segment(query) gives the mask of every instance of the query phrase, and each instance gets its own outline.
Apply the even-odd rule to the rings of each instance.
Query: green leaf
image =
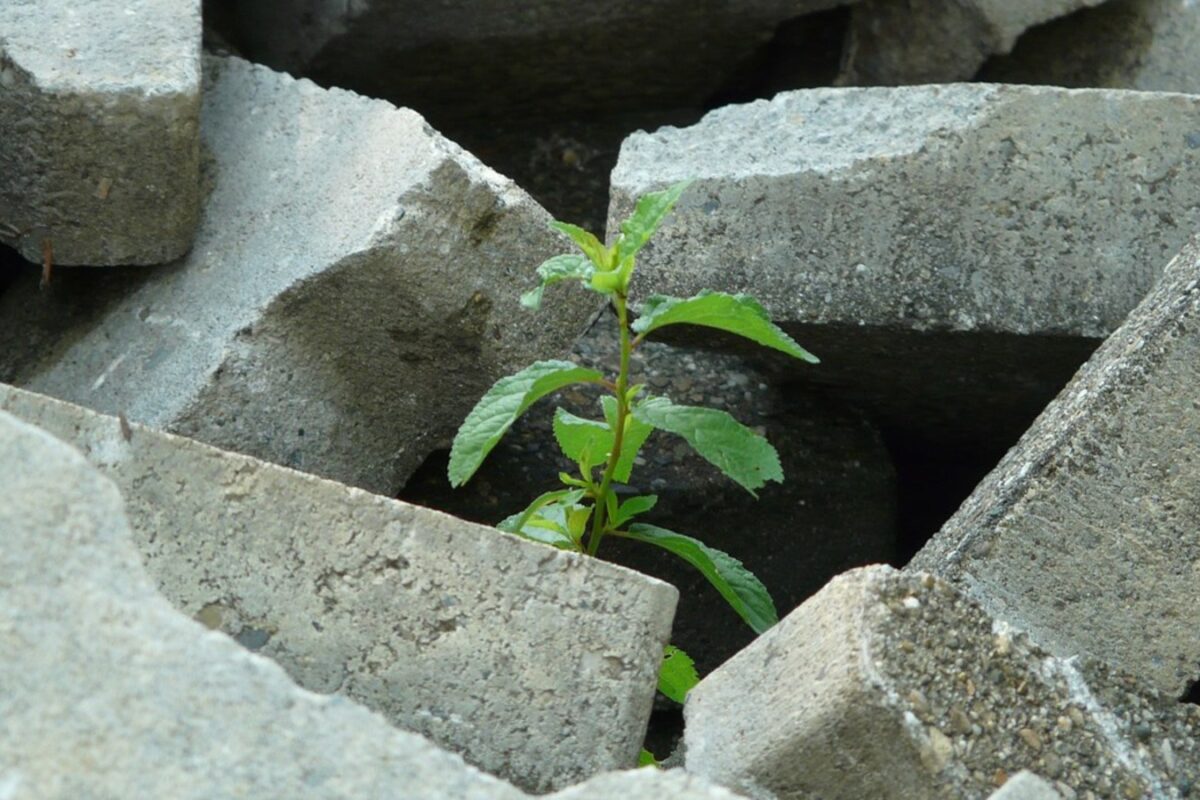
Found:
[[[727,476],[747,489],[752,495],[770,479],[782,483],[783,475],[777,452],[766,439],[740,423],[726,412],[710,408],[675,405],[668,398],[648,397],[633,408],[633,416],[644,423],[683,437],[701,456],[717,467]]]
[[[667,325],[684,323],[715,328],[739,335],[768,347],[813,364],[820,363],[817,358],[799,345],[785,332],[772,322],[768,312],[752,297],[742,294],[732,295],[724,293],[705,291],[693,297],[685,299],[656,295],[647,298],[641,309],[641,315],[631,326],[633,331],[644,336]]]
[[[574,241],[597,269],[603,270],[608,268],[608,250],[592,233],[572,224],[555,220],[549,224],[551,228],[568,236]]]
[[[653,430],[653,426],[648,425],[631,415],[626,417],[626,425],[622,443],[622,452],[614,472],[614,480],[621,483],[629,482],[636,456]],[[601,402],[604,414],[610,428],[615,429],[617,413],[617,405],[616,398],[609,395],[601,396]]]
[[[589,280],[594,272],[594,268],[585,257],[575,254],[563,254],[551,258],[544,262],[536,269],[541,280],[538,286],[521,296],[520,301],[523,306],[536,310],[540,307],[544,289],[563,280],[576,279]]]
[[[645,194],[637,201],[634,213],[619,226],[622,234],[617,244],[617,260],[619,264],[634,256],[651,237],[674,206],[691,181],[686,179],[664,190]]]
[[[522,515],[512,515],[499,523],[496,529],[530,540],[565,550],[577,550],[576,545],[565,531],[556,526],[539,525],[528,522],[518,529],[516,524]]]
[[[660,670],[658,682],[658,689],[663,695],[676,702],[682,704],[686,701],[687,694],[693,687],[699,683],[699,677],[695,669],[693,660],[682,650],[671,645],[667,645],[664,652],[664,657]]]
[[[657,502],[658,497],[654,495],[632,497],[622,503],[614,514],[610,515],[609,525],[613,528],[619,527],[634,517],[652,509]]]
[[[672,552],[697,568],[721,594],[730,605],[755,632],[761,634],[777,622],[778,617],[773,601],[763,584],[736,559],[724,552],[707,546],[695,539],[650,524],[636,523],[626,531],[613,533],[652,544]]]
[[[605,462],[613,444],[613,432],[606,423],[585,419],[559,408],[555,413],[553,424],[554,435],[563,453],[572,461],[590,466]]]
[[[542,508],[552,503],[559,502],[564,502],[568,504],[574,504],[583,497],[584,493],[583,489],[564,489],[545,492],[529,504],[523,512],[509,517],[502,521],[498,527],[509,532],[517,532],[525,527],[526,523]],[[501,527],[507,524],[509,527]]]
[[[518,417],[540,398],[570,384],[585,382],[602,383],[603,375],[595,370],[580,367],[561,359],[536,362],[517,373],[500,379],[486,393],[468,415],[456,435],[452,445],[448,471],[449,481],[453,487],[460,486],[470,479],[492,448],[496,445]]]
[[[642,748],[639,755],[638,764],[638,768],[647,767],[659,768],[659,763],[652,753],[646,749]]]

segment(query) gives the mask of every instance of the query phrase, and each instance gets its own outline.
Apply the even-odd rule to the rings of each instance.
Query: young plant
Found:
[[[635,495],[619,501],[614,484],[629,484],[635,457],[653,430],[659,429],[683,438],[703,457],[752,494],[768,481],[783,481],[779,457],[767,440],[720,410],[674,404],[668,397],[650,395],[643,384],[631,384],[630,354],[653,332],[673,324],[690,324],[722,329],[811,364],[818,360],[772,322],[766,310],[752,297],[707,291],[686,299],[655,295],[646,299],[631,323],[628,296],[636,258],[690,183],[685,181],[641,197],[613,243],[607,247],[590,232],[557,220],[550,227],[570,238],[582,252],[555,256],[538,267],[539,285],[521,297],[521,304],[538,310],[546,288],[562,281],[576,281],[608,298],[619,320],[620,356],[616,378],[561,360],[540,361],[496,382],[465,419],[453,442],[448,471],[452,487],[466,483],[516,420],[539,399],[571,384],[597,384],[608,391],[600,400],[601,419],[585,419],[557,408],[552,429],[563,454],[578,466],[578,474],[559,473],[562,487],[542,494],[523,511],[500,522],[498,529],[559,548],[595,555],[608,535],[635,540],[666,549],[696,567],[754,631],[760,634],[777,621],[777,611],[764,585],[735,558],[690,537],[635,519],[654,508],[656,495]],[[659,689],[680,702],[697,679],[689,659],[674,647],[666,650]]]

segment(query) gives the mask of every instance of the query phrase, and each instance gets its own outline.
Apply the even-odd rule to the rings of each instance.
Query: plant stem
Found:
[[[617,407],[613,444],[599,490],[599,494],[596,499],[588,545],[588,554],[595,557],[605,530],[605,517],[607,513],[607,498],[616,468],[621,456],[626,419],[629,413],[629,409],[626,395],[628,387],[631,349],[630,332],[628,322],[627,298],[619,292],[613,297],[619,321],[620,343],[620,366],[615,388]]]

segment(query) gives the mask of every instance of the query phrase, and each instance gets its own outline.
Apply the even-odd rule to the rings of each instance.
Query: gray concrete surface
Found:
[[[1088,362],[1024,436],[913,561],[911,566],[948,576],[1001,618],[1025,629],[1050,650],[1062,656],[1085,652],[1132,672],[1165,693],[1179,697],[1200,675],[1200,509],[1200,326],[1200,243],[1193,239],[1167,267],[1161,282]]]
[[[105,416],[40,395],[0,385],[0,409],[43,428],[80,449],[123,493],[135,543],[152,579],[175,607],[282,665],[297,683],[314,692],[342,694],[462,755],[473,764],[536,792],[563,788],[601,771],[635,766],[650,712],[663,646],[668,639],[677,593],[671,586],[602,561],[554,550],[444,515]]]
[[[26,259],[42,264],[47,247],[56,265],[160,264],[182,256],[192,244],[200,214],[199,144],[201,20],[199,0],[97,0],[81,3],[64,0],[6,0],[0,4],[0,196],[0,244],[13,245]]]
[[[627,213],[635,196],[690,176],[697,179],[641,258],[633,289],[638,297],[654,292],[685,296],[705,288],[752,293],[799,342],[822,358],[820,366],[779,362],[785,378],[830,389],[872,411],[884,424],[919,429],[931,439],[977,436],[985,426],[1007,447],[1152,286],[1163,266],[1200,224],[1200,138],[1193,148],[1200,98],[1184,95],[963,84],[892,89],[823,89],[780,94],[775,99],[719,109],[693,127],[634,134],[625,141],[614,176],[609,228]],[[725,341],[708,329],[675,326],[682,341],[706,347]]]
[[[947,583],[926,574],[901,573],[888,567],[870,567],[845,573],[693,689],[685,707],[686,770],[755,798],[944,798],[985,797],[1023,768],[1051,778],[1058,790],[1078,797],[1183,798],[1200,775],[1200,706],[1178,704],[1097,663],[1055,658],[989,615]]]
[[[1021,34],[1029,28],[1076,11],[1101,4],[1106,0],[904,0],[866,0],[852,8],[841,72],[837,79],[839,85],[897,85],[953,82],[972,79],[990,55],[1009,53]]]
[[[5,476],[5,501],[0,504],[0,577],[0,794],[8,800],[49,800],[92,797],[198,798],[269,797],[310,798],[380,797],[518,800],[523,793],[475,770],[416,735],[392,729],[382,717],[340,697],[321,697],[299,688],[275,665],[181,615],[155,590],[139,562],[116,487],[72,449],[44,432],[0,411],[0,470]]]
[[[533,271],[543,259],[565,249],[563,240],[545,227],[550,217],[520,189],[432,130],[413,112],[338,90],[325,90],[234,58],[209,58],[202,138],[213,159],[205,171],[212,187],[197,243],[187,258],[153,270],[62,275],[43,293],[34,274],[9,289],[0,301],[0,318],[13,322],[0,330],[0,380],[374,491],[392,494],[433,449],[447,446],[460,421],[493,381],[538,359],[563,354],[600,306],[595,293],[562,291],[536,315],[519,307],[518,296],[533,284]]]

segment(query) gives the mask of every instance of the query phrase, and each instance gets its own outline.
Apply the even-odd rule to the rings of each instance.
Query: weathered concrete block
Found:
[[[515,122],[534,117],[593,116],[599,113],[701,106],[770,40],[780,22],[808,13],[845,4],[854,0],[743,0],[735,5],[670,1],[581,3],[570,0],[533,0],[515,9],[510,0],[447,0],[434,4],[412,0],[375,0],[355,4],[326,0],[260,0],[229,5],[229,26],[247,58],[328,85],[339,86],[419,108],[439,120],[467,117],[480,120]],[[279,20],[303,20],[302,24],[280,24]]]
[[[1079,87],[1101,87],[1200,94],[1200,7],[1192,0],[1110,0],[1104,4],[1027,32],[1009,55],[995,59],[984,68],[986,80]]]
[[[0,651],[0,793],[12,800],[97,797],[168,797],[175,798],[278,797],[301,798],[391,797],[520,799],[523,793],[473,769],[418,736],[393,729],[381,717],[339,697],[320,697],[296,687],[279,667],[180,615],[156,592],[139,563],[116,489],[75,451],[38,429],[0,412],[0,470],[5,476],[5,499],[0,505]]]
[[[698,177],[640,261],[635,291],[687,295],[704,288],[753,293],[788,331],[823,359],[819,367],[786,365],[789,379],[827,385],[872,411],[884,424],[920,429],[932,439],[976,436],[984,423],[999,441],[1013,442],[1088,355],[1148,291],[1165,263],[1200,225],[1200,149],[1187,144],[1199,130],[1200,98],[1180,95],[981,85],[953,85],[887,89],[823,89],[782,94],[771,100],[717,110],[693,127],[635,134],[625,141],[614,175],[610,224],[626,215],[635,196],[684,177]],[[712,331],[678,326],[697,345],[718,342]]]
[[[931,570],[958,582],[994,614],[1026,630],[1051,651],[1064,655],[1085,652],[1132,672],[1164,692],[1178,696],[1200,676],[1200,534],[1195,521],[1200,515],[1200,410],[1200,244],[1193,239],[1167,267],[1160,283],[1088,362],[1024,436],[913,561],[914,568]]]
[[[904,0],[866,0],[852,8],[842,71],[837,80],[840,85],[894,85],[953,82],[972,79],[989,55],[1009,52],[1020,35],[1029,28],[1080,9],[1098,5],[1106,0]]]
[[[583,783],[549,796],[548,800],[631,800],[639,798],[654,798],[658,800],[738,800],[741,796],[680,770],[638,769],[627,771],[601,774]]]
[[[47,242],[56,264],[72,265],[158,264],[178,258],[190,248],[199,218],[201,191],[199,176],[200,48],[201,25],[199,0],[103,0],[81,3],[70,0],[3,0],[0,9],[0,243],[14,245],[26,259],[42,263]]]
[[[1028,770],[1023,770],[1007,780],[1000,789],[990,795],[989,800],[1061,800],[1061,796],[1051,785],[1041,778]]]
[[[535,360],[565,351],[599,306],[597,295],[567,291],[540,314],[524,313],[517,302],[539,261],[564,249],[563,240],[545,227],[550,217],[520,189],[429,128],[418,114],[338,90],[324,90],[233,58],[207,59],[203,138],[215,161],[210,171],[214,184],[195,247],[186,259],[150,272],[63,277],[51,298],[39,296],[34,277],[6,292],[0,309],[8,324],[0,334],[0,379],[214,444],[390,495],[436,446],[445,446],[470,408],[495,379]]]
[[[1164,701],[1098,665],[1053,657],[993,620],[976,604],[929,574],[902,574],[886,566],[846,572],[694,688],[685,707],[686,769],[751,797],[806,798],[982,798],[1022,768],[1047,776],[1081,797],[1183,797],[1200,775],[1200,707]]]
[[[298,683],[311,691],[346,695],[465,757],[469,762],[535,791],[562,788],[604,770],[634,766],[644,734],[677,595],[674,587],[604,562],[547,548],[436,512],[367,493],[9,387],[0,387],[0,407],[74,444],[123,491],[134,538],[154,582],[179,609],[281,664]]]

